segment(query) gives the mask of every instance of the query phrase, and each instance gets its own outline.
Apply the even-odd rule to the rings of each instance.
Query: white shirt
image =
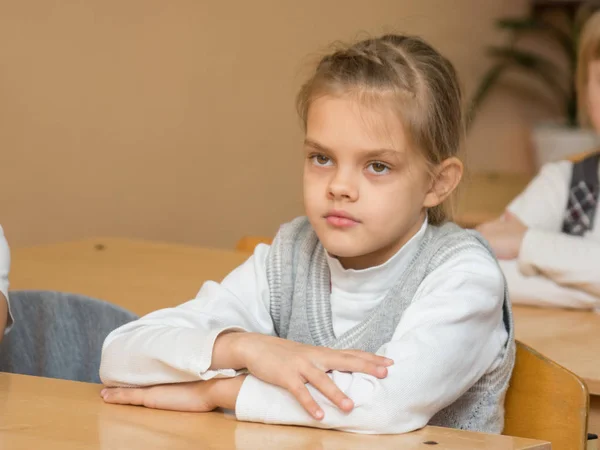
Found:
[[[600,206],[596,210],[593,229],[581,237],[567,235],[561,232],[568,199],[573,164],[569,161],[561,161],[544,165],[539,174],[517,198],[506,208],[530,228],[526,233],[517,260],[500,262],[508,283],[512,303],[577,308],[600,308]]]
[[[326,417],[320,422],[313,419],[287,391],[249,375],[243,383],[236,405],[236,416],[241,420],[331,428],[364,433],[401,433],[424,427],[435,413],[456,400],[483,375],[494,368],[500,360],[507,336],[502,319],[504,281],[499,268],[490,253],[474,251],[449,260],[426,277],[400,321],[390,342],[381,347],[377,353],[395,360],[384,380],[358,373],[351,374],[334,371],[329,375],[342,391],[354,401],[355,407],[350,414],[343,413],[309,384],[308,389],[323,409]],[[206,282],[195,299],[177,307],[154,312],[111,333],[104,343],[100,374],[107,386],[138,386],[189,381],[236,375],[234,370],[209,370],[215,338],[224,330],[237,329],[275,335],[269,311],[269,290],[266,273],[266,263],[269,247],[263,244],[257,247],[252,257],[226,277],[221,284]],[[382,265],[364,270],[344,270],[337,260],[329,258],[332,285],[331,302],[334,331],[338,335],[357,324],[378,304],[406,267],[427,229],[425,225],[395,256]]]
[[[0,291],[8,302],[8,295],[9,281],[8,277],[10,268],[10,254],[9,247],[4,234],[2,226],[0,224]],[[10,302],[8,305],[8,318],[7,325],[3,334],[7,334],[13,322],[10,310]]]
[[[5,297],[8,298],[8,292],[9,282],[8,277],[10,266],[10,253],[8,244],[4,235],[3,229],[0,224],[0,293],[4,294]]]

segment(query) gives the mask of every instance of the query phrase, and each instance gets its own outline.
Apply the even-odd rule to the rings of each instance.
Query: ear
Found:
[[[430,188],[425,197],[423,206],[427,208],[431,208],[440,204],[448,198],[458,185],[462,177],[464,168],[462,163],[457,157],[450,157],[445,160],[435,168]]]

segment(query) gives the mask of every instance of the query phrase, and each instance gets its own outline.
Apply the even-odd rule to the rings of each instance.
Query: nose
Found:
[[[328,197],[333,200],[337,200],[356,201],[358,198],[358,191],[357,180],[349,173],[345,173],[340,170],[337,170],[330,182],[328,186]]]

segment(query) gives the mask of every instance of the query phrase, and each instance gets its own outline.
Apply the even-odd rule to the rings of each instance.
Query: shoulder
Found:
[[[525,192],[533,187],[534,188],[538,186],[544,188],[567,189],[571,179],[573,168],[573,162],[566,160],[561,160],[563,161],[551,162],[542,166],[538,173],[529,184]]]
[[[475,255],[479,255],[486,260],[496,263],[496,260],[492,250],[483,236],[475,230],[466,230],[453,223],[447,223],[440,226],[429,226],[427,232],[431,234],[430,245],[430,250],[432,255],[430,265],[432,264],[436,266],[442,264],[448,260],[456,260],[469,257]]]
[[[558,181],[565,181],[567,184],[570,180],[573,166],[573,162],[566,160],[560,160],[562,161],[552,162],[548,163],[542,166],[536,178],[544,178],[555,179]]]
[[[496,293],[504,293],[505,280],[498,262],[486,240],[476,231],[463,229],[454,224],[449,223],[439,227],[431,227],[433,232],[438,236],[433,240],[438,242],[433,246],[433,253],[425,281],[430,280],[436,280],[434,285],[440,286],[447,282],[461,286],[466,286],[477,284]],[[440,280],[446,280],[441,285]]]
[[[558,230],[561,226],[564,210],[568,196],[574,164],[570,161],[559,161],[545,164],[537,175],[519,195],[508,205],[507,210],[518,217],[521,221],[531,227],[540,227],[546,229]]]
[[[463,230],[453,235],[452,240],[448,240],[448,245],[441,246],[432,259],[432,263],[415,296],[421,299],[428,298],[432,301],[451,301],[454,306],[470,311],[497,311],[504,305],[506,290],[506,282],[501,269],[493,253],[489,251],[486,244],[472,230]]]

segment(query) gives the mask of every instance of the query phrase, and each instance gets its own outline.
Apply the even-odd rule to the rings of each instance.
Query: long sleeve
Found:
[[[235,376],[237,372],[231,369],[210,370],[214,342],[219,334],[227,330],[241,330],[273,335],[274,331],[269,311],[269,294],[265,266],[266,256],[270,247],[263,244],[257,247],[254,254],[243,264],[228,275],[221,283],[205,282],[195,299],[174,308],[156,311],[119,328],[108,335],[103,346],[100,374],[103,383],[109,386],[141,386],[203,380],[219,377]]]
[[[504,295],[504,282],[500,269],[490,255],[482,251],[454,258],[440,266],[425,279],[411,304],[405,312],[390,342],[380,348],[377,353],[394,360],[387,377],[381,380],[365,374],[333,372],[329,375],[339,388],[354,400],[355,408],[348,414],[343,413],[313,387],[308,385],[310,392],[324,410],[324,419],[320,422],[311,418],[287,391],[259,380],[252,376],[247,377],[240,391],[236,406],[236,414],[239,420],[329,428],[361,433],[398,433],[411,431],[426,425],[433,415],[457,399],[493,366],[506,342],[507,334],[502,323],[502,307]]]
[[[562,307],[580,309],[586,309],[598,307],[600,303],[598,298],[584,291],[559,285],[554,281],[544,276],[540,275],[525,276],[521,271],[517,260],[504,260],[499,262],[506,279],[509,288],[511,301],[513,305],[517,304],[526,305],[548,307]]]
[[[10,310],[10,305],[8,293],[9,285],[10,255],[10,250],[2,228],[0,225],[0,293],[4,298],[0,298],[0,302],[6,302],[6,321],[4,322],[4,317],[0,316],[0,320],[4,323],[0,323],[0,340],[2,335],[8,333],[13,323],[13,319]]]
[[[575,236],[539,230],[529,230],[526,234],[522,244],[518,259],[521,272],[527,276],[543,275],[559,285],[573,289],[578,289],[594,296],[600,303],[600,242]]]

